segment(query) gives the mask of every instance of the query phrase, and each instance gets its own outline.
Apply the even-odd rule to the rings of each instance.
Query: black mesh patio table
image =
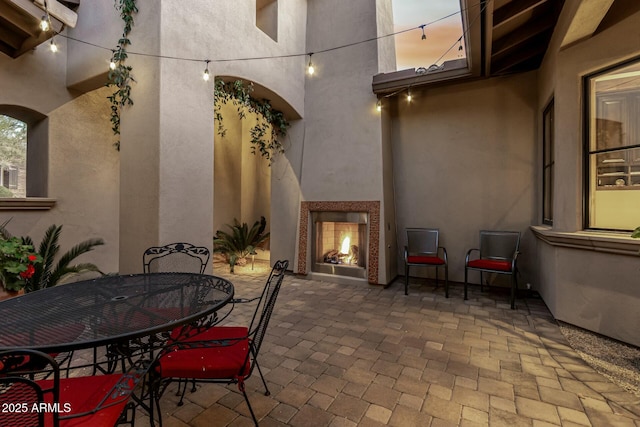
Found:
[[[19,348],[27,348],[50,352],[61,352],[125,342],[169,331],[175,331],[180,325],[191,325],[210,317],[230,301],[234,293],[232,282],[215,276],[187,273],[154,273],[132,275],[114,275],[62,285],[30,293],[0,302],[0,351]]]

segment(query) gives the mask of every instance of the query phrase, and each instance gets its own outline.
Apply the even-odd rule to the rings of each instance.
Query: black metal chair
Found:
[[[258,426],[258,422],[251,406],[245,387],[245,382],[256,367],[265,388],[265,396],[270,393],[257,359],[266,331],[288,264],[286,260],[276,262],[268,278],[248,327],[240,326],[215,326],[191,337],[172,342],[159,357],[151,374],[157,376],[154,388],[156,406],[160,415],[159,399],[168,384],[172,381],[190,379],[200,382],[206,382],[228,384],[237,384],[244,397],[254,422]],[[185,387],[180,400],[184,397]]]
[[[210,251],[205,247],[195,246],[189,243],[174,243],[161,246],[151,247],[146,250],[143,255],[143,267],[145,273],[158,272],[190,272],[203,274],[210,257]]]
[[[448,299],[448,267],[447,252],[445,248],[439,245],[439,230],[432,228],[409,228],[406,230],[407,236],[407,244],[404,249],[405,273],[405,295],[408,295],[408,290],[409,270],[411,266],[416,267],[434,267],[436,274],[436,284],[438,284],[438,269],[443,266],[445,275],[445,295]]]
[[[520,232],[514,231],[498,231],[482,230],[480,233],[480,249],[471,249],[467,252],[465,260],[465,268],[464,299],[467,300],[468,270],[475,270],[480,272],[480,278],[481,292],[483,285],[483,273],[493,273],[511,276],[511,295],[510,299],[511,309],[515,309],[515,298],[517,290],[517,259],[519,252],[520,236]],[[478,252],[478,257],[473,259],[471,257],[474,252]]]
[[[141,363],[136,364],[124,374],[117,374],[61,378],[59,366],[51,356],[35,350],[24,349],[0,352],[0,400],[6,409],[0,416],[1,425],[11,426],[58,427],[87,425],[88,426],[113,426],[124,422],[134,425],[134,407],[130,400],[135,388],[143,379],[147,370],[145,365]]]

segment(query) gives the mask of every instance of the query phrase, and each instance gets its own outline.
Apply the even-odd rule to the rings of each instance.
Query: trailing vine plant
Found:
[[[120,17],[124,23],[124,27],[122,35],[112,56],[112,62],[116,65],[108,72],[108,81],[107,86],[115,86],[116,90],[108,99],[111,104],[111,114],[110,119],[114,135],[118,136],[118,140],[114,144],[119,151],[120,147],[120,118],[122,109],[125,105],[132,106],[134,101],[131,98],[131,83],[135,81],[131,75],[132,67],[124,64],[128,56],[126,49],[131,43],[129,37],[134,22],[133,15],[138,12],[136,0],[114,0],[114,6],[120,13]]]
[[[251,96],[254,88],[252,83],[245,84],[243,80],[228,82],[216,77],[214,89],[215,101],[214,111],[218,134],[224,137],[226,133],[221,112],[221,107],[229,102],[236,106],[239,119],[246,118],[246,111],[257,114],[265,120],[260,121],[250,129],[251,143],[251,151],[254,155],[258,153],[272,164],[274,155],[285,152],[280,139],[286,136],[289,123],[282,112],[272,108],[270,101],[265,99],[259,100]]]

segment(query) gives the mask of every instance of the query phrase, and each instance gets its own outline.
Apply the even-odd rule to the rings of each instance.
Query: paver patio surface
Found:
[[[479,288],[471,286],[469,301],[463,301],[461,284],[452,284],[449,299],[444,299],[444,290],[420,279],[412,279],[409,296],[405,296],[401,278],[387,288],[368,285],[343,285],[291,276],[285,278],[259,359],[271,392],[271,396],[265,396],[257,370],[247,383],[247,391],[261,426],[537,426],[640,426],[640,398],[616,385],[592,369],[569,345],[542,300],[534,297],[517,299],[517,310],[510,310],[507,293],[492,289],[481,293]],[[184,406],[177,406],[173,383],[162,397],[163,424],[167,427],[204,426],[249,426],[253,424],[242,396],[236,386],[200,385],[195,393],[187,392]],[[215,274],[228,276],[234,282],[237,297],[258,296],[267,276],[263,274],[233,274],[217,270]],[[230,317],[235,324],[246,324],[254,306],[237,305]],[[149,425],[140,412],[135,424]]]

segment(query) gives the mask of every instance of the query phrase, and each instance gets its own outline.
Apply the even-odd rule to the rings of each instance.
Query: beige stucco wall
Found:
[[[522,274],[520,281],[525,284],[530,275],[531,237],[528,227],[535,218],[535,181],[537,160],[535,156],[536,100],[535,83],[536,73],[523,74],[412,92],[413,100],[408,104],[404,96],[398,97],[393,123],[393,154],[398,232],[398,245],[401,249],[406,243],[405,229],[411,227],[432,227],[441,229],[440,244],[447,248],[450,280],[464,281],[464,259],[467,249],[478,247],[478,232],[483,229],[522,231],[520,267]],[[405,262],[398,257],[398,264],[402,269]],[[478,283],[478,278],[470,277],[471,281]]]
[[[378,45],[375,41],[326,52],[321,51],[337,46],[342,46],[357,41],[375,38],[378,33],[378,10],[381,5],[367,0],[356,0],[348,2],[331,0],[309,3],[307,21],[307,51],[315,52],[312,58],[316,70],[314,75],[307,78],[305,89],[305,123],[301,183],[301,199],[307,201],[381,201],[381,224],[387,224],[383,186],[382,131],[380,114],[375,110],[376,98],[371,89],[371,77],[389,66],[389,60],[382,61],[379,57]],[[388,234],[380,233],[378,283],[387,284],[392,277],[386,269],[387,240]]]
[[[552,230],[562,232],[573,232],[582,230],[583,177],[582,162],[584,133],[583,128],[583,76],[639,55],[638,38],[634,36],[640,23],[640,13],[632,14],[620,22],[589,38],[561,50],[560,43],[580,3],[573,0],[566,2],[550,47],[539,73],[538,90],[538,117],[552,96],[555,100],[555,153],[554,220]],[[640,322],[637,307],[640,300],[639,274],[640,258],[628,255],[603,253],[599,251],[554,246],[540,241],[537,245],[536,260],[538,276],[533,283],[556,318],[636,345],[640,345],[640,334],[637,327]],[[625,233],[610,233],[613,238],[626,239]],[[539,145],[539,159],[542,152]]]

